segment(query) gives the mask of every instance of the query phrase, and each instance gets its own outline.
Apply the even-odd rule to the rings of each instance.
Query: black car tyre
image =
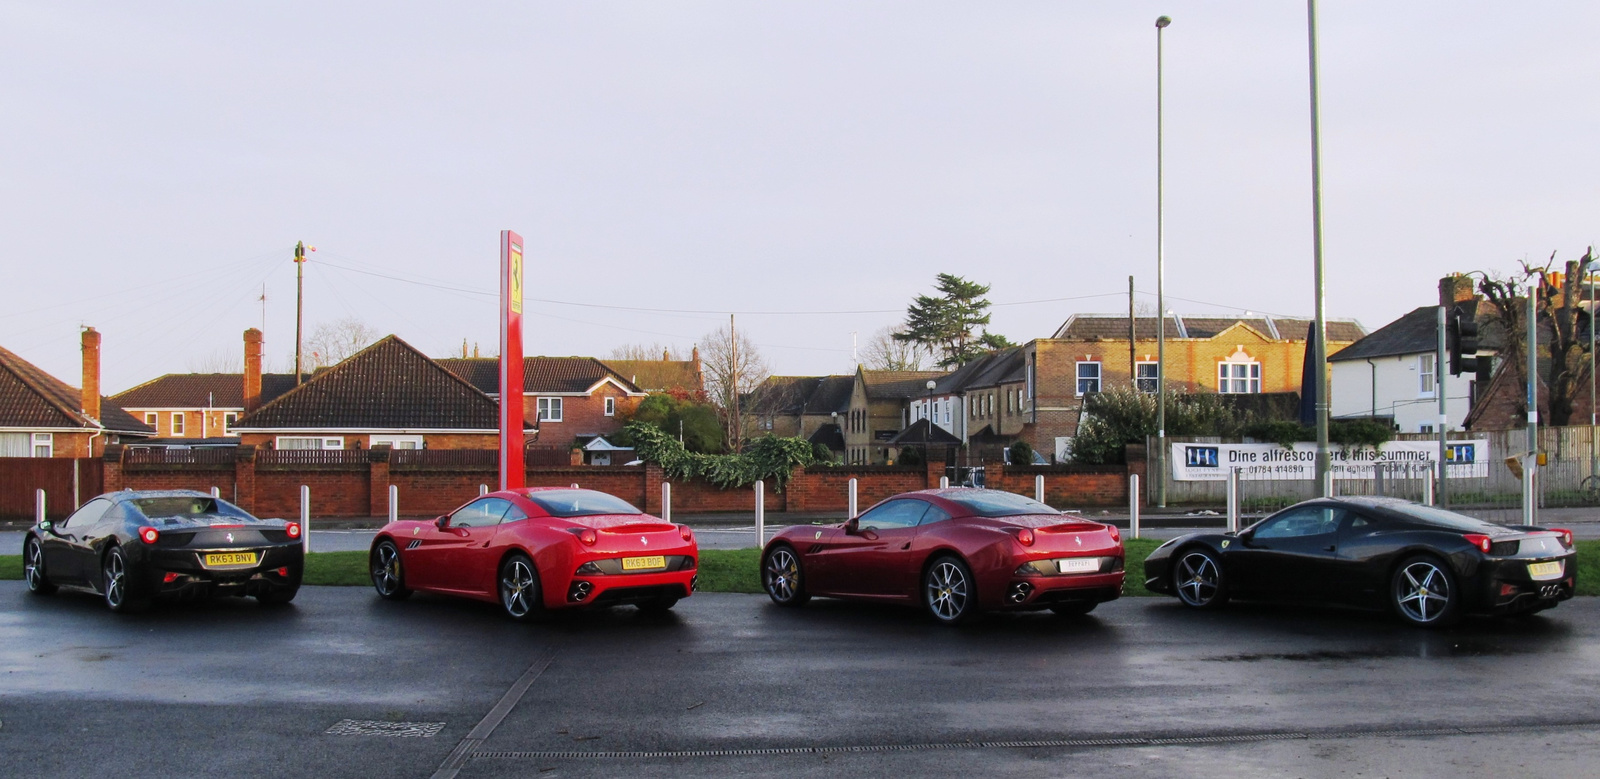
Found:
[[[299,587],[295,587],[272,591],[260,594],[255,596],[259,604],[267,606],[274,606],[285,605],[293,601],[297,594]]]
[[[498,578],[500,602],[507,616],[518,622],[532,622],[542,620],[547,614],[543,604],[542,589],[537,570],[532,560],[525,555],[518,553],[507,558],[501,565]]]
[[[1402,562],[1395,572],[1390,587],[1391,604],[1399,617],[1412,625],[1428,628],[1446,627],[1460,621],[1462,596],[1456,577],[1445,562],[1431,555],[1417,555]]]
[[[811,598],[805,587],[804,576],[798,554],[792,547],[786,544],[779,544],[772,547],[767,553],[761,565],[763,585],[768,595],[775,604],[787,607],[798,607],[803,605]]]
[[[1098,602],[1078,602],[1074,603],[1055,604],[1049,607],[1051,611],[1058,615],[1065,616],[1081,616],[1086,615],[1093,611],[1097,606]]]
[[[405,587],[405,575],[398,546],[393,542],[386,539],[375,546],[370,556],[371,576],[375,589],[382,598],[389,600],[404,600],[413,593]]]
[[[148,608],[149,600],[133,597],[129,590],[132,582],[127,558],[119,547],[113,546],[103,558],[101,582],[101,590],[105,603],[110,610],[117,613],[136,613]]]
[[[29,591],[38,594],[50,594],[56,591],[57,587],[48,580],[42,553],[42,547],[37,539],[30,538],[25,545],[24,554],[24,575]]]
[[[1225,574],[1215,553],[1203,548],[1192,548],[1179,553],[1173,566],[1172,576],[1174,591],[1185,605],[1195,608],[1206,609],[1219,608],[1227,602],[1229,596]]]
[[[935,559],[924,574],[922,587],[924,604],[930,614],[941,623],[952,625],[971,620],[979,612],[975,582],[968,565],[958,557],[946,555]]]

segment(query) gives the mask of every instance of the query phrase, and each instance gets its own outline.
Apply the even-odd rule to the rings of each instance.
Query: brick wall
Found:
[[[985,465],[985,486],[990,489],[1001,490],[1031,497],[1035,496],[1036,478],[1042,474],[1045,478],[1045,503],[1057,508],[1124,507],[1128,505],[1128,470],[1122,466],[1008,466],[998,462],[992,462]]]

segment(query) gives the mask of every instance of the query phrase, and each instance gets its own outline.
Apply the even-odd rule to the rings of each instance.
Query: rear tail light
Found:
[[[1030,546],[1034,543],[1035,537],[1033,531],[1028,528],[1017,528],[1015,534],[1017,539],[1023,546]]]
[[[296,539],[300,538],[302,532],[300,524],[296,522],[289,522],[286,527],[287,536],[291,539]]]
[[[1558,534],[1563,545],[1569,549],[1573,547],[1574,543],[1572,530],[1556,528],[1551,528],[1551,531]]]
[[[694,535],[692,529],[686,525],[680,525],[680,535],[685,542],[692,542],[694,539]]]
[[[1108,525],[1107,528],[1112,541],[1116,542],[1120,542],[1120,531],[1116,526]]]
[[[159,538],[159,532],[155,527],[144,526],[139,529],[138,533],[142,542],[146,544],[155,544]]]
[[[1464,537],[1469,543],[1474,545],[1482,552],[1486,554],[1490,553],[1493,545],[1492,539],[1488,535],[1474,534],[1465,534]]]
[[[575,535],[581,543],[591,546],[597,543],[598,538],[596,532],[590,528],[569,528],[568,531]]]

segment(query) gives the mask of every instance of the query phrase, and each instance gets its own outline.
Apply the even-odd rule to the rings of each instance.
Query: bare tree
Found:
[[[381,337],[381,333],[353,316],[331,323],[323,323],[318,325],[306,342],[306,370],[334,365],[352,356]]]
[[[220,346],[203,356],[190,358],[187,362],[187,369],[193,373],[242,373],[242,350],[238,347],[226,347]]]
[[[887,326],[877,331],[867,342],[862,349],[862,363],[868,370],[915,371],[927,370],[932,359],[924,360],[928,356],[925,348],[914,342],[897,338],[895,334],[904,334],[904,328],[900,326]]]
[[[654,360],[686,361],[690,358],[684,354],[680,348],[672,346],[664,346],[658,343],[649,344],[627,344],[615,347],[611,350],[608,359],[637,361]]]
[[[770,376],[771,368],[753,341],[744,333],[736,333],[730,323],[702,337],[699,346],[707,391],[723,420],[728,452],[737,452],[744,438],[745,420],[740,407],[742,398],[752,392]]]
[[[1501,336],[1502,347],[1497,357],[1521,387],[1526,385],[1528,376],[1525,345],[1527,296],[1530,289],[1537,289],[1536,311],[1539,342],[1539,364],[1534,365],[1535,375],[1547,392],[1546,407],[1541,415],[1553,426],[1565,426],[1571,421],[1580,376],[1587,366],[1586,348],[1587,314],[1581,307],[1584,270],[1593,255],[1592,247],[1580,260],[1564,262],[1561,272],[1556,270],[1555,252],[1543,267],[1521,262],[1523,279],[1484,274],[1478,288],[1490,305],[1491,321]],[[1523,392],[1516,394],[1515,413],[1525,419],[1528,410]]]

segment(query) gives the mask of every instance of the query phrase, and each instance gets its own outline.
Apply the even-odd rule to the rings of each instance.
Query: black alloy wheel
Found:
[[[25,546],[24,553],[24,577],[30,592],[43,595],[54,593],[57,589],[56,585],[49,582],[46,572],[41,546],[38,540],[30,538]]]
[[[542,590],[536,568],[532,560],[525,555],[519,553],[511,556],[502,563],[499,574],[499,600],[507,617],[520,622],[531,622],[541,620],[546,614],[542,599]]]
[[[1461,617],[1461,596],[1456,577],[1445,562],[1430,555],[1418,555],[1405,560],[1395,571],[1390,588],[1391,602],[1398,616],[1412,625],[1428,628],[1445,627],[1456,623]]]
[[[762,564],[762,575],[764,589],[775,604],[787,607],[800,607],[811,598],[805,588],[802,569],[798,555],[792,547],[785,544],[779,544],[769,550]]]
[[[102,567],[101,590],[105,603],[110,610],[117,613],[134,613],[144,610],[149,604],[147,600],[132,597],[129,589],[132,581],[126,556],[119,547],[113,546],[105,556]]]
[[[406,588],[399,548],[394,542],[386,539],[375,547],[370,558],[371,576],[375,589],[381,598],[388,600],[404,600],[412,594],[411,590]]]
[[[1083,616],[1088,614],[1094,610],[1098,604],[1097,602],[1075,602],[1051,605],[1049,609],[1057,615],[1066,616]]]
[[[1219,608],[1228,601],[1227,581],[1219,562],[1211,551],[1201,548],[1195,548],[1183,552],[1176,561],[1172,574],[1174,590],[1184,604],[1194,608],[1207,609]]]
[[[977,595],[974,581],[970,569],[965,562],[956,557],[948,555],[935,559],[923,576],[923,599],[928,612],[941,623],[953,625],[972,619],[978,612]]]

